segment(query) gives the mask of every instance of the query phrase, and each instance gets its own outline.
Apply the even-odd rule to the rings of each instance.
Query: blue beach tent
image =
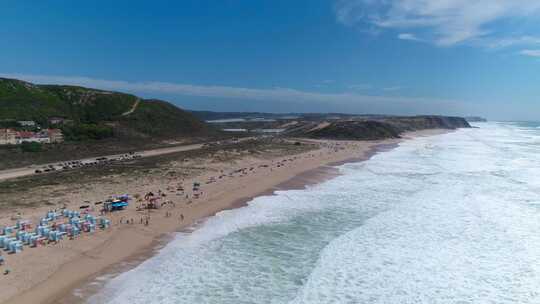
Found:
[[[111,207],[113,208],[117,208],[121,209],[129,205],[128,204],[128,203],[124,201],[121,201],[117,202],[112,202]]]

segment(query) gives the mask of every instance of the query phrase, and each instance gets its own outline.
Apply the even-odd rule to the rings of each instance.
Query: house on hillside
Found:
[[[54,126],[67,125],[71,125],[75,122],[73,120],[65,118],[66,117],[50,117],[49,119],[48,117],[48,122],[49,126]]]
[[[64,141],[63,134],[61,130],[59,129],[49,129],[47,130],[46,130],[49,140],[50,143],[60,143]]]
[[[61,129],[50,129],[42,130],[38,132],[24,131],[19,131],[11,129],[0,129],[0,145],[17,144],[21,144],[25,142],[50,143],[58,143],[63,142],[64,138]]]
[[[49,120],[49,124],[52,125],[60,125],[64,123],[64,118],[60,117],[50,117]]]
[[[25,142],[51,143],[47,133],[42,131],[43,132],[41,132],[40,132],[18,131],[16,137],[17,144],[21,144]]]
[[[40,139],[39,141],[35,135],[35,132],[25,131],[18,131],[16,137],[17,144],[21,144],[24,142],[41,142]]]
[[[17,132],[15,130],[11,129],[0,129],[0,145],[6,145],[13,144],[17,144],[17,142],[16,138]]]
[[[48,123],[51,125],[57,125],[64,124],[64,118],[62,117],[51,117],[48,119]]]
[[[18,124],[23,127],[35,127],[37,125],[35,121],[31,121],[27,120],[29,121],[17,121]]]

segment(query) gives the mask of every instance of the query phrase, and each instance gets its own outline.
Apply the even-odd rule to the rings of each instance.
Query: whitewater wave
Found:
[[[365,162],[341,166],[342,176],[305,190],[281,191],[275,195],[256,198],[245,208],[221,212],[190,234],[180,234],[155,257],[110,281],[102,292],[90,299],[90,303],[439,303],[540,303],[540,296],[537,290],[540,285],[540,208],[540,170],[537,166],[540,160],[540,134],[518,124],[486,123],[479,129],[461,130],[447,134],[410,140],[391,151],[379,154]]]

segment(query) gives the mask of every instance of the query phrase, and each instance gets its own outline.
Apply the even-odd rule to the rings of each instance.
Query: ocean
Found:
[[[134,304],[145,303],[211,303],[216,304],[273,303],[540,303],[540,123],[478,123],[474,129],[460,129],[455,132],[405,141],[395,149],[377,154],[368,161],[339,166],[342,175],[323,183],[300,190],[279,191],[274,195],[254,198],[245,208],[224,211],[209,219],[192,233],[180,233],[156,255],[135,268],[108,281],[100,292],[90,298],[88,303]]]

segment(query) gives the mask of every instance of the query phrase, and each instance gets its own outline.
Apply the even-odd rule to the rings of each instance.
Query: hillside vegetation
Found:
[[[38,85],[14,79],[0,78],[0,120],[33,120],[44,126],[48,126],[48,118],[53,117],[61,117],[70,121],[70,125],[63,127],[68,139],[78,140],[91,139],[99,139],[103,137],[135,138],[156,137],[160,138],[184,136],[205,136],[212,132],[211,128],[190,113],[164,101],[140,99],[133,95],[74,86],[56,85]]]

